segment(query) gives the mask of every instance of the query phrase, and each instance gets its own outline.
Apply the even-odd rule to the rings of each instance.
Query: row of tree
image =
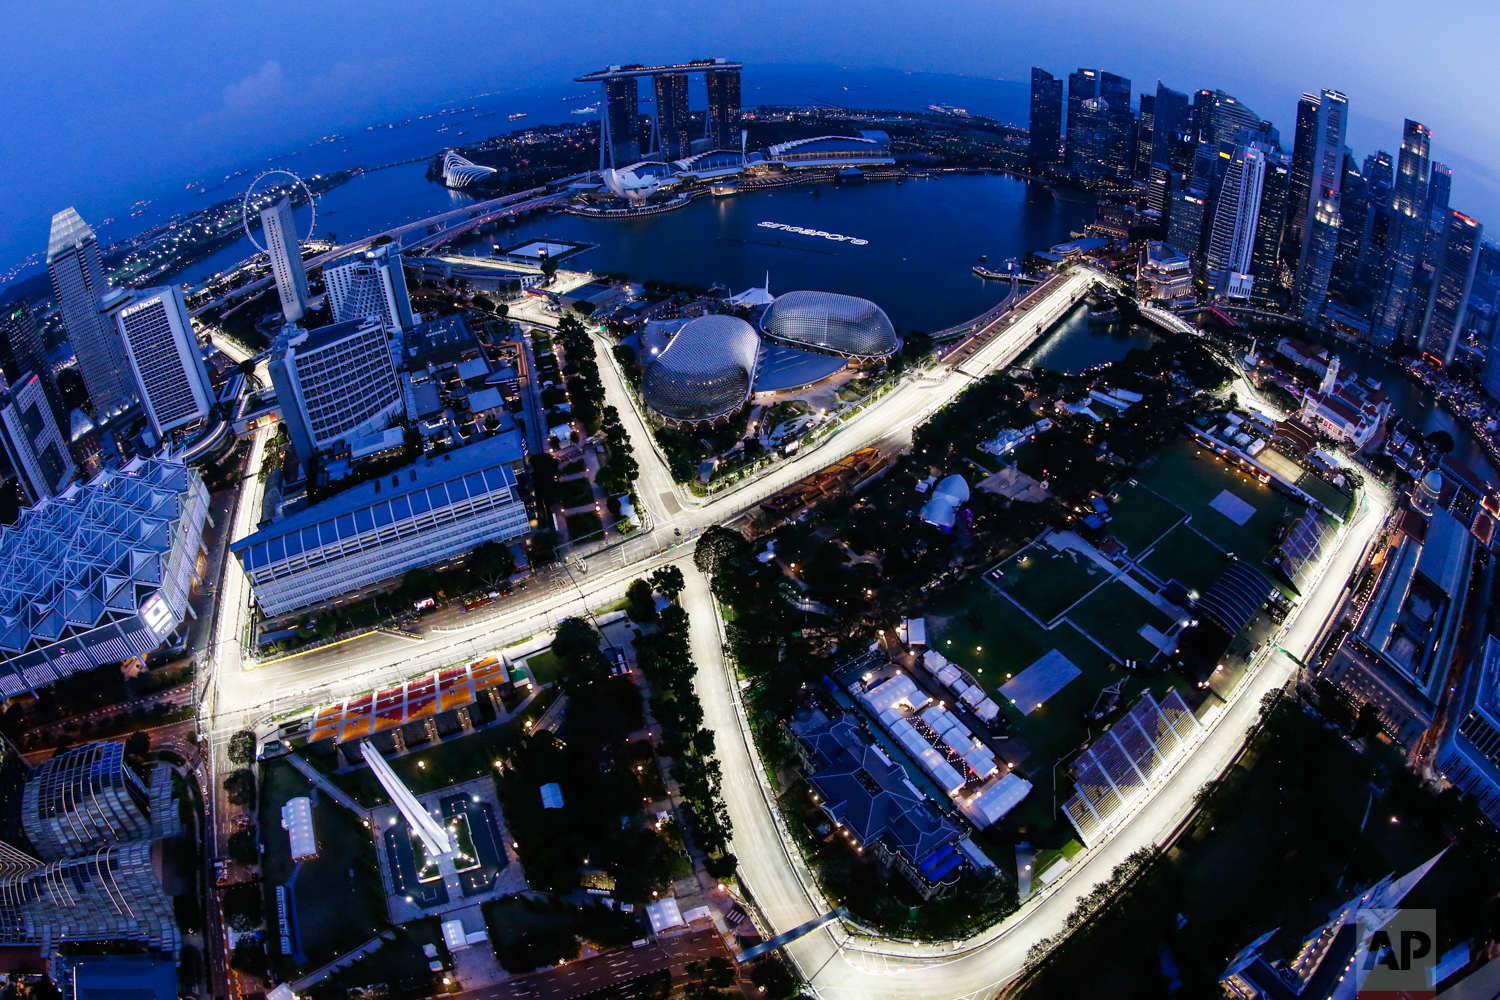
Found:
[[[557,336],[565,352],[569,397],[574,408],[574,416],[587,427],[599,427],[603,434],[609,461],[595,476],[595,482],[609,493],[628,492],[638,475],[638,464],[633,457],[633,449],[616,407],[604,405],[604,390],[600,376],[594,343],[579,319],[571,314],[564,314],[559,321]]]
[[[651,710],[662,730],[659,752],[673,760],[672,777],[677,781],[697,844],[707,853],[706,867],[711,877],[724,878],[734,873],[737,859],[727,849],[732,826],[721,794],[722,776],[719,762],[714,757],[715,737],[713,731],[703,727],[704,712],[692,684],[697,670],[689,646],[689,620],[686,611],[672,602],[659,616],[661,631],[637,640],[637,661],[653,687]],[[651,575],[650,586],[675,602],[685,583],[680,568],[666,565]]]

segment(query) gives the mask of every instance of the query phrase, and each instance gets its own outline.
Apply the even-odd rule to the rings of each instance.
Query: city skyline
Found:
[[[17,191],[0,250],[7,267],[34,253],[43,215],[74,202],[85,216],[118,217],[137,200],[158,198],[220,168],[243,168],[268,155],[288,153],[325,135],[452,100],[566,79],[580,66],[619,62],[624,52],[647,63],[730,51],[751,64],[948,73],[1009,82],[1021,105],[1031,65],[1095,66],[1134,80],[1137,91],[1148,92],[1158,79],[1180,93],[1208,85],[1233,93],[1290,133],[1298,94],[1329,85],[1351,97],[1350,143],[1358,154],[1396,147],[1402,117],[1432,126],[1461,181],[1457,200],[1478,218],[1500,216],[1500,177],[1491,166],[1500,131],[1468,97],[1492,71],[1446,57],[1447,38],[1461,37],[1480,50],[1498,29],[1474,7],[1441,20],[1383,19],[1367,6],[1296,12],[1308,31],[1286,34],[1274,12],[1231,15],[1235,30],[1197,31],[1171,15],[1173,5],[1139,13],[1115,12],[1083,22],[1034,25],[1024,37],[981,22],[959,34],[949,27],[979,14],[973,3],[954,1],[919,24],[895,26],[893,11],[865,10],[863,31],[832,30],[832,12],[797,8],[761,17],[735,10],[713,23],[652,31],[626,24],[575,31],[565,54],[528,50],[521,58],[487,59],[492,34],[476,30],[456,37],[427,22],[373,22],[342,42],[314,33],[282,33],[271,42],[251,26],[263,22],[263,11],[182,15],[173,4],[126,13],[101,10],[68,25],[68,36],[102,76],[49,74],[27,60],[26,49],[43,54],[64,13],[18,12],[12,28],[20,57],[0,72],[20,112],[6,124],[10,148],[34,151],[5,163],[0,179]],[[183,64],[208,43],[226,46],[210,67]],[[48,170],[45,164],[72,161],[96,164],[88,176]],[[770,98],[749,88],[744,101]],[[1336,30],[1355,17],[1359,30]],[[131,235],[121,224],[107,238]],[[752,20],[762,32],[743,31]]]

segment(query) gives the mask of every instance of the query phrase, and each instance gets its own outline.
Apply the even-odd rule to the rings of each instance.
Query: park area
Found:
[[[1004,756],[1036,788],[1006,820],[1019,836],[1041,847],[1060,847],[1074,835],[1064,816],[1053,811],[1054,773],[1058,806],[1070,795],[1071,783],[1064,768],[1052,767],[1101,732],[1107,723],[1087,721],[1082,714],[1094,707],[1103,688],[1125,681],[1120,706],[1127,707],[1148,687],[1159,697],[1175,685],[1186,695],[1190,684],[1178,675],[1125,670],[1120,661],[1129,654],[1112,655],[1103,648],[1095,629],[1123,647],[1140,651],[1121,640],[1134,612],[1161,626],[1165,615],[1119,583],[1108,583],[1050,630],[1045,630],[984,580],[972,580],[927,609],[929,640],[946,656],[967,670],[1003,709]],[[1080,672],[1037,707],[1025,712],[999,689],[1055,650]],[[1139,603],[1129,602],[1124,609],[1104,608],[1102,602],[1120,596],[1114,587]],[[1101,598],[1101,609],[1092,608],[1096,596]],[[1086,618],[1078,613],[1087,607],[1092,613]]]
[[[1174,579],[1194,596],[1205,593],[1232,563],[1231,553],[1273,575],[1264,560],[1274,547],[1277,530],[1306,509],[1185,440],[1164,447],[1108,496],[1112,517],[1107,529],[1136,563],[1121,570],[1090,557],[1083,543],[1065,534],[1032,543],[1004,562],[936,600],[926,610],[931,646],[968,670],[1002,709],[1005,755],[1036,788],[1008,819],[1017,833],[1042,848],[1062,848],[1074,833],[1053,802],[1055,792],[1058,806],[1072,792],[1066,762],[1149,689],[1158,699],[1174,687],[1194,706],[1204,693],[1184,675],[1163,671],[1158,654],[1177,622],[1157,593]],[[1116,710],[1097,720],[1085,716],[1109,702],[1100,692],[1123,681]]]
[[[318,856],[292,862],[288,832],[280,826],[281,807],[291,798],[311,794],[311,783],[284,759],[270,761],[263,770],[261,838],[264,846],[261,867],[266,893],[266,910],[271,928],[276,926],[274,886],[287,884],[296,872],[292,890],[295,898],[295,913],[304,963],[295,966],[289,958],[277,956],[276,934],[269,935],[268,954],[272,967],[287,975],[295,968],[305,972],[359,946],[389,926],[372,836],[359,817],[322,795],[313,809],[313,824],[318,846]]]
[[[1259,565],[1275,547],[1275,527],[1305,510],[1305,506],[1278,493],[1186,439],[1169,444],[1137,470],[1135,481],[1189,516],[1194,530],[1219,548]],[[1225,491],[1253,509],[1248,519],[1239,524],[1213,505]],[[1110,531],[1119,533],[1112,522]]]

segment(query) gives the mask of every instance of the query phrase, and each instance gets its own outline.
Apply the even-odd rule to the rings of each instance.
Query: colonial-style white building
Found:
[[[1340,360],[1336,354],[1328,362],[1319,389],[1305,392],[1298,417],[1301,422],[1357,449],[1362,448],[1374,437],[1390,416],[1392,405],[1379,383],[1351,372],[1344,376],[1340,369]]]

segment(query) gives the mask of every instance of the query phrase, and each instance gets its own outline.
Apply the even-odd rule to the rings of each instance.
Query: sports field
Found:
[[[1120,708],[1127,708],[1147,686],[1160,697],[1174,684],[1186,692],[1189,682],[1177,676],[1124,670],[1115,657],[1069,622],[1087,623],[1095,640],[1113,635],[1115,643],[1126,647],[1131,636],[1144,647],[1146,642],[1131,630],[1148,623],[1160,628],[1170,627],[1165,615],[1118,582],[1104,586],[1049,631],[1039,626],[984,580],[973,579],[926,609],[930,643],[968,671],[1002,707],[1007,724],[1007,759],[1020,758],[1018,772],[1036,786],[1033,792],[1007,820],[1032,835],[1065,840],[1072,834],[1065,818],[1052,819],[1053,764],[1100,732],[1106,723],[1086,721],[1082,714],[1094,706],[1102,688],[1125,680]],[[1054,649],[1068,658],[1081,673],[1044,701],[1043,707],[1024,714],[998,691],[1002,685]],[[1058,768],[1059,803],[1070,793],[1071,781],[1064,768]],[[1123,606],[1120,612],[1098,614],[1108,598]]]
[[[1163,581],[1175,579],[1191,593],[1202,595],[1230,565],[1227,555],[1193,528],[1195,521],[1177,526],[1160,539],[1140,563],[1145,569]]]
[[[1135,482],[1121,485],[1110,498],[1112,519],[1109,526],[1110,533],[1136,558],[1187,516],[1185,512],[1159,495]]]
[[[1138,470],[1136,480],[1192,516],[1192,527],[1223,549],[1259,564],[1274,546],[1273,530],[1289,511],[1299,513],[1305,508],[1234,468],[1189,440],[1180,440],[1162,449],[1148,465]],[[1256,512],[1242,525],[1238,525],[1210,505],[1225,489],[1254,508]]]
[[[1072,552],[1060,552],[1045,543],[1032,544],[987,574],[992,582],[1043,623],[1050,623],[1106,580],[1106,574],[1090,560]]]
[[[1166,632],[1173,624],[1172,618],[1155,605],[1123,583],[1114,580],[1100,588],[1079,604],[1069,616],[1069,620],[1087,630],[1090,636],[1108,649],[1120,660],[1129,659],[1148,662],[1160,651],[1140,634],[1141,626],[1150,626],[1160,632]]]

